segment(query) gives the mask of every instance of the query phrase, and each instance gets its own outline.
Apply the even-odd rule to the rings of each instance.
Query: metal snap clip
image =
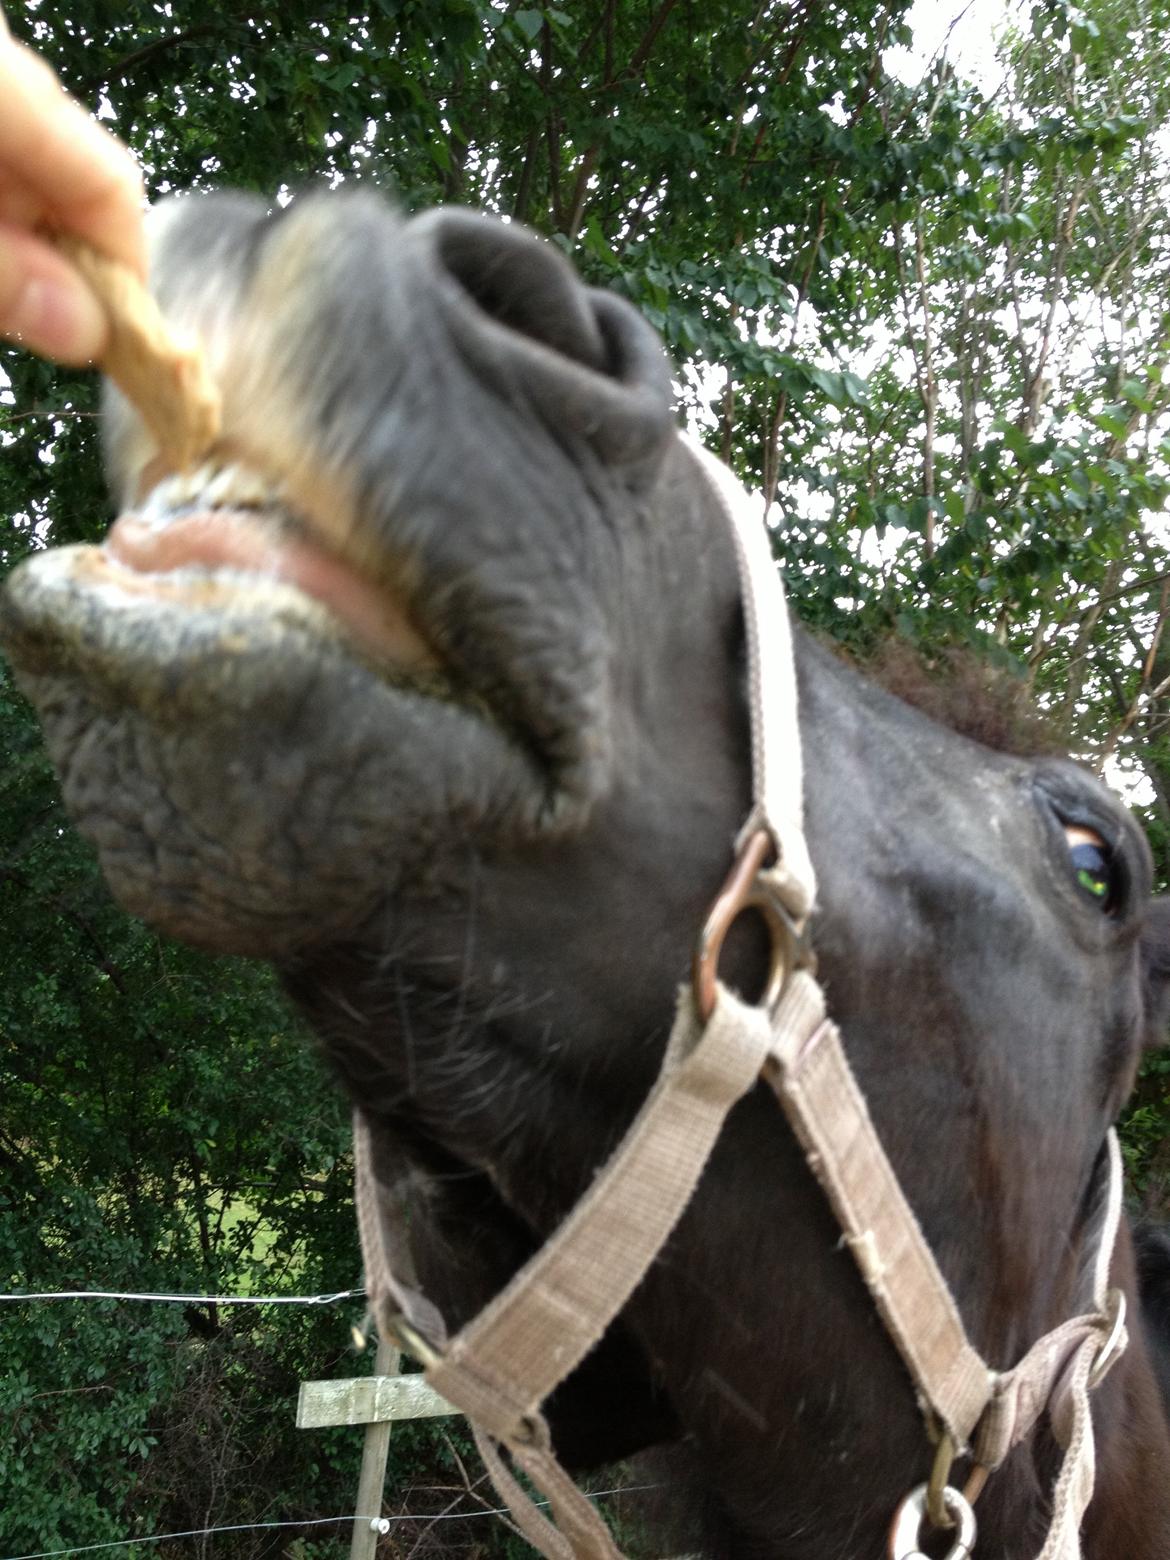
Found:
[[[927,1523],[928,1485],[924,1483],[907,1495],[898,1508],[891,1528],[888,1547],[888,1560],[929,1560],[919,1546],[923,1528]],[[974,1512],[962,1494],[948,1485],[942,1492],[943,1501],[956,1535],[943,1560],[971,1560],[977,1530]]]

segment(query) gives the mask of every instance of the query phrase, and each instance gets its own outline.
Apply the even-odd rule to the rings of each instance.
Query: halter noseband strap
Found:
[[[737,843],[737,861],[700,942],[692,986],[683,988],[661,1073],[624,1139],[567,1219],[494,1300],[445,1346],[438,1313],[401,1276],[408,1241],[377,1189],[372,1137],[360,1112],[355,1115],[356,1202],[370,1305],[378,1326],[423,1362],[432,1385],[469,1417],[491,1475],[526,1538],[550,1560],[621,1560],[603,1521],[556,1460],[541,1407],[548,1395],[579,1363],[625,1304],[683,1214],[730,1109],[762,1077],[771,1085],[842,1227],[843,1236],[914,1382],[932,1437],[945,1437],[952,1454],[971,1450],[980,1469],[994,1469],[1046,1409],[1066,1454],[1056,1489],[1052,1525],[1040,1560],[1079,1560],[1079,1526],[1093,1483],[1094,1453],[1088,1393],[1125,1345],[1123,1312],[1107,1303],[1108,1270],[1120,1215],[1120,1156],[1112,1133],[1100,1202],[1091,1312],[1041,1338],[1015,1370],[996,1376],[970,1345],[949,1289],[889,1164],[811,968],[804,931],[815,898],[815,880],[802,825],[802,782],[794,668],[784,593],[757,510],[727,469],[690,443],[733,527],[748,634],[754,806]],[[763,911],[775,944],[774,976],[762,1006],[747,1004],[717,981],[718,946],[731,919],[749,904]],[[905,1502],[891,1536],[891,1560],[906,1560],[917,1551],[917,1518],[907,1528]],[[502,1446],[548,1498],[554,1522],[534,1504],[498,1453]],[[969,1511],[958,1492],[945,1487],[950,1458],[942,1458],[932,1498],[947,1512]]]

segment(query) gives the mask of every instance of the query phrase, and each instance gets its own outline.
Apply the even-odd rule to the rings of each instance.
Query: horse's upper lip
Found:
[[[279,582],[292,586],[327,609],[369,659],[405,675],[430,676],[439,669],[438,659],[400,598],[387,584],[371,581],[356,564],[322,543],[303,519],[292,516],[279,497],[248,469],[235,466],[221,469],[208,468],[192,477],[172,478],[154,488],[142,503],[119,517],[106,539],[103,556],[110,574],[131,590],[159,590],[181,606],[185,593],[193,605],[205,601],[208,576],[229,587],[233,578],[242,592],[250,582]]]

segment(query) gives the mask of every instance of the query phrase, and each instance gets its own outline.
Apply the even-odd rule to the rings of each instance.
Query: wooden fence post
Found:
[[[381,1519],[385,1476],[392,1422],[375,1420],[367,1423],[364,1440],[354,1523],[351,1537],[350,1560],[375,1560],[378,1534],[377,1519]],[[376,1351],[374,1373],[376,1377],[397,1375],[400,1363],[400,1353],[392,1344],[380,1339]]]
[[[378,1537],[387,1532],[389,1525],[382,1517],[382,1500],[391,1426],[396,1420],[460,1415],[460,1411],[439,1395],[422,1374],[397,1375],[400,1355],[392,1346],[379,1342],[373,1376],[344,1380],[303,1382],[300,1386],[296,1424],[300,1428],[363,1424],[366,1431],[349,1560],[374,1560]],[[683,1555],[674,1560],[702,1560],[699,1555]]]
[[[399,1352],[389,1343],[378,1341],[374,1375],[346,1380],[301,1382],[295,1423],[300,1428],[364,1424],[366,1428],[349,1560],[374,1560],[378,1538],[386,1529],[381,1526],[384,1483],[391,1427],[394,1420],[452,1415],[459,1412],[428,1385],[422,1375],[398,1376]]]

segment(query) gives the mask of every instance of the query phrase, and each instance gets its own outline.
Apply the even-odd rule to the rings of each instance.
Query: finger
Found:
[[[70,365],[80,365],[98,358],[105,344],[109,328],[100,303],[71,266],[48,245],[17,228],[0,225],[0,334],[39,354]]]
[[[0,37],[0,182],[33,191],[41,199],[50,218],[142,275],[145,271],[142,178],[130,152],[62,91],[55,74],[36,54],[8,38]]]
[[[20,228],[28,232],[33,232],[46,222],[48,215],[43,201],[22,185],[5,183],[0,179],[0,224]]]

